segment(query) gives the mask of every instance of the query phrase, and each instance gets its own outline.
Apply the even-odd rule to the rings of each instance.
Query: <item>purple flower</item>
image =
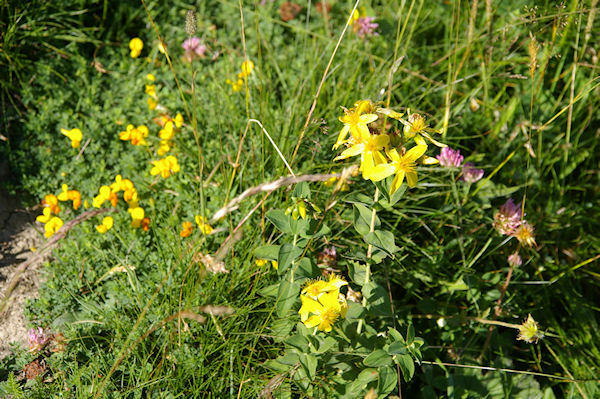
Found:
[[[521,224],[522,218],[521,204],[515,204],[512,199],[508,199],[505,204],[503,204],[498,212],[494,216],[493,226],[500,234],[507,235],[512,235]]]
[[[508,257],[508,263],[513,267],[517,267],[522,265],[522,259],[517,251]]]
[[[461,155],[459,150],[455,150],[449,147],[443,147],[440,154],[436,157],[438,160],[441,166],[448,167],[460,167],[463,161],[464,157]]]
[[[483,169],[481,169],[475,168],[473,164],[469,162],[468,162],[463,165],[463,174],[462,179],[467,182],[469,183],[473,183],[478,181],[483,177],[484,173]]]
[[[374,31],[378,28],[378,24],[373,22],[375,19],[375,17],[370,17],[366,16],[364,17],[360,17],[356,19],[353,23],[353,30],[359,37],[363,38],[369,36],[376,36],[379,34]]]
[[[28,341],[29,347],[30,352],[37,352],[41,351],[44,346],[48,341],[50,339],[46,335],[44,331],[41,327],[38,327],[37,330],[35,328],[31,328],[28,332]]]
[[[185,51],[185,56],[184,56],[186,60],[190,61],[196,56],[203,57],[207,51],[207,47],[201,43],[201,40],[197,37],[194,36],[187,39],[183,42],[182,46]]]

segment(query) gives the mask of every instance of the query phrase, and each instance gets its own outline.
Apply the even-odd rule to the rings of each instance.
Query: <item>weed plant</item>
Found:
[[[49,237],[70,228],[44,269],[46,282],[28,313],[32,328],[31,348],[15,347],[13,356],[0,361],[0,396],[27,397],[388,397],[432,397],[591,398],[599,396],[597,307],[599,238],[597,137],[599,117],[597,1],[529,4],[519,1],[430,3],[418,0],[364,3],[336,2],[329,7],[303,3],[300,11],[281,2],[223,2],[95,4],[77,26],[95,34],[86,44],[70,39],[62,51],[66,59],[47,56],[37,63],[34,81],[7,89],[18,93],[27,112],[18,122],[25,133],[5,148],[22,189],[45,205],[39,232]],[[341,146],[364,144],[371,135],[385,141],[358,162]],[[422,162],[406,170],[404,184],[397,184],[402,155]],[[10,3],[1,17],[18,28],[17,8]],[[85,214],[90,218],[72,226],[63,224]],[[64,15],[77,12],[76,4],[64,4]],[[377,115],[352,125],[351,116]],[[361,172],[353,177],[351,164],[362,164]],[[345,123],[350,128],[345,138],[337,136]]]

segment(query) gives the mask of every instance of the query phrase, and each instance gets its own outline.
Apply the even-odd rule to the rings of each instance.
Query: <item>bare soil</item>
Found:
[[[35,228],[35,220],[36,212],[21,208],[18,200],[0,192],[0,301],[4,298],[7,284],[11,280],[18,265],[33,255],[32,249],[42,244],[44,240],[42,234]],[[28,323],[23,313],[27,300],[36,297],[40,283],[40,266],[44,259],[40,259],[39,261],[29,266],[21,276],[15,290],[11,293],[6,311],[0,315],[0,359],[10,354],[11,348],[10,344],[16,342],[27,346],[27,337]]]

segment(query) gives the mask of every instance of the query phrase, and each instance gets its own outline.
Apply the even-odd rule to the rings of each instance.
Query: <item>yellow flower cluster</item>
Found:
[[[161,140],[157,151],[158,155],[162,156],[170,150],[173,144],[173,139],[176,133],[176,129],[180,129],[183,124],[183,118],[179,112],[174,119],[166,115],[161,115],[161,122],[162,128],[159,132],[159,136]]]
[[[72,201],[72,203],[74,210],[77,210],[81,204],[81,194],[76,190],[69,190],[67,184],[63,184],[62,187],[62,192],[58,195],[57,199],[60,201]]]
[[[344,125],[333,147],[334,151],[342,145],[348,146],[335,160],[340,160],[359,155],[361,156],[360,170],[364,179],[371,180],[375,182],[395,174],[390,193],[392,194],[399,189],[406,176],[408,187],[416,186],[418,178],[416,170],[416,163],[433,164],[438,162],[435,158],[424,156],[427,146],[426,139],[436,145],[443,147],[446,146],[434,140],[428,133],[436,131],[427,127],[423,117],[417,114],[410,115],[407,122],[402,117],[403,115],[387,108],[380,107],[368,100],[362,100],[357,102],[353,108],[345,110],[340,120]],[[407,150],[404,145],[394,146],[389,134],[379,133],[376,123],[381,115],[398,120],[404,125],[403,134],[403,145],[412,139],[416,145]]]
[[[146,75],[146,79],[151,83],[145,86],[145,91],[148,96],[147,103],[150,110],[153,110],[157,108],[158,104],[158,97],[156,93],[156,85],[152,83],[155,81],[155,76],[150,73]]]
[[[528,343],[537,343],[540,338],[541,340],[544,336],[544,333],[539,330],[539,326],[537,322],[533,318],[530,314],[529,314],[526,320],[522,324],[519,328],[519,332],[517,340],[522,340]]]
[[[102,234],[106,233],[109,230],[113,227],[114,221],[112,217],[111,216],[107,216],[105,217],[104,217],[101,224],[100,225],[96,225],[96,230]]]
[[[241,69],[237,76],[237,80],[233,81],[229,79],[226,80],[226,83],[231,85],[234,92],[240,91],[244,86],[244,82],[247,78],[252,72],[254,68],[254,63],[249,60],[245,60],[242,64],[240,69]]]
[[[164,178],[168,178],[171,174],[171,173],[175,173],[179,172],[180,168],[176,157],[172,156],[168,156],[164,158],[156,161],[152,161],[153,166],[150,172],[151,176],[155,176],[159,174]]]
[[[195,217],[196,224],[198,225],[200,231],[205,235],[211,234],[214,228],[208,223],[207,219],[197,214]],[[191,235],[193,228],[192,222],[184,221],[182,224],[182,229],[180,232],[180,237],[187,237]]]
[[[119,136],[120,140],[125,141],[130,141],[134,145],[147,145],[145,138],[148,137],[149,131],[148,127],[144,125],[140,125],[136,128],[133,124],[128,124],[125,131],[120,132]]]
[[[130,40],[129,45],[130,51],[131,49],[130,55],[132,58],[136,58],[140,55],[143,48],[143,41],[139,38],[135,37]]]
[[[318,279],[308,283],[302,290],[300,296],[302,305],[298,313],[300,314],[301,320],[307,328],[317,327],[318,330],[328,332],[332,330],[332,326],[338,318],[346,316],[347,308],[347,303],[345,297],[340,292],[340,288],[348,283],[335,274],[331,274],[327,281]]]

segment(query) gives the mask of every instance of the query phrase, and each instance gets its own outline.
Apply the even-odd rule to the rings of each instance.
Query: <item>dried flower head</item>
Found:
[[[544,335],[543,332],[539,331],[539,326],[537,322],[533,318],[529,313],[527,318],[522,324],[519,328],[519,333],[516,340],[522,340],[528,343],[537,343],[539,339],[543,339]]]
[[[280,9],[280,13],[281,19],[285,22],[295,19],[302,10],[302,6],[293,2],[287,1],[281,5]]]
[[[508,199],[505,204],[501,206],[499,211],[494,215],[494,220],[493,225],[496,230],[501,234],[506,235],[511,235],[521,223],[522,217],[521,204],[515,204],[512,199]]]
[[[511,235],[517,238],[521,244],[527,246],[532,247],[536,245],[535,238],[535,231],[532,225],[527,222],[528,221],[523,220],[523,221],[515,230]]]

